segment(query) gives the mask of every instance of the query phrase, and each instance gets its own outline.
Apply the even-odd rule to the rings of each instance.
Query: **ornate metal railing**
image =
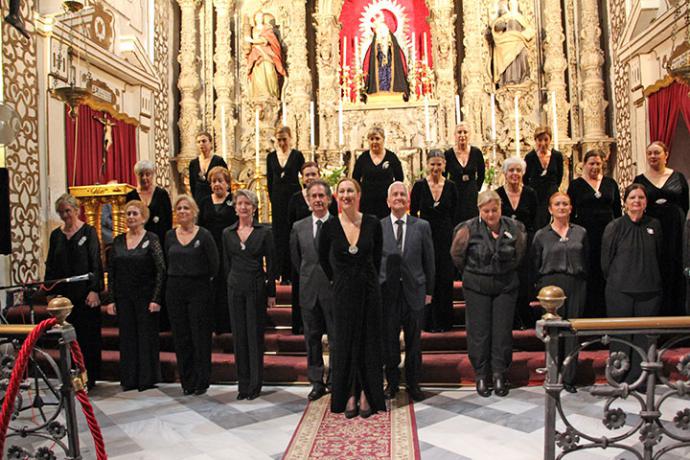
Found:
[[[549,303],[540,298],[548,313],[537,324],[537,336],[545,342],[546,354],[544,460],[561,459],[573,453],[591,449],[615,449],[627,452],[635,459],[648,460],[663,459],[665,454],[681,448],[690,447],[690,352],[674,359],[669,358],[669,351],[690,343],[690,317],[590,319],[561,320],[555,313],[558,302]],[[561,396],[564,389],[563,370],[576,363],[578,353],[586,350],[607,348],[616,343],[630,348],[632,357],[636,354],[640,358],[641,375],[629,384],[621,381],[631,366],[631,356],[621,351],[610,351],[605,370],[606,383],[589,388],[590,395],[604,399],[601,433],[586,432],[581,423],[573,421]],[[580,343],[560,363],[559,356],[562,339],[577,337]],[[676,407],[674,416],[662,420],[662,411],[671,400],[677,406],[679,399],[687,406],[680,410]],[[640,346],[640,337],[645,337],[646,347]],[[635,409],[630,409],[631,403],[635,404]]]

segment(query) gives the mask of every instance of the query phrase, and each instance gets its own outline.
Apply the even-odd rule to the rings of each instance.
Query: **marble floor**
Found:
[[[265,387],[261,397],[253,401],[236,401],[237,386],[213,386],[204,396],[183,396],[178,385],[166,385],[144,392],[121,392],[118,384],[100,384],[90,395],[102,428],[110,460],[133,460],[280,459],[304,410],[309,387],[304,386],[285,386]],[[513,389],[508,398],[479,398],[471,388],[451,389],[425,389],[428,397],[424,402],[414,405],[423,460],[534,460],[542,458],[544,402],[542,387]],[[604,401],[582,390],[576,394],[563,396],[570,420],[579,428],[596,435],[603,435],[607,430],[602,424]],[[632,454],[608,449],[578,453],[565,457],[569,459],[634,459]],[[690,406],[688,399],[670,398],[663,405],[664,418],[671,426],[676,413]],[[96,458],[84,419],[79,415],[83,459]],[[690,447],[662,456],[662,460],[677,460],[690,458]],[[625,428],[632,427],[639,421],[639,417],[629,415]],[[625,402],[622,409],[632,409],[635,405]],[[635,435],[628,445],[640,443]]]

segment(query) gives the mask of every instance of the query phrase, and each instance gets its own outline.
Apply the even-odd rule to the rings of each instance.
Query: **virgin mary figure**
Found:
[[[368,71],[366,89],[366,94],[389,93],[402,93],[404,101],[408,101],[410,92],[407,76],[408,70],[404,54],[395,36],[388,27],[382,14],[378,15],[376,20],[373,37],[369,48],[365,56],[365,61],[368,65]]]
[[[283,63],[282,48],[280,41],[268,17],[260,12],[255,15],[255,25],[252,31],[252,35],[246,39],[251,45],[247,59],[248,76],[250,81],[250,93],[252,98],[257,99],[275,98],[280,100],[280,83],[279,79],[288,76]]]
[[[535,35],[534,29],[529,26],[524,17],[519,11],[517,0],[510,0],[510,7],[507,0],[500,0],[498,17],[490,24],[489,37],[493,42],[492,71],[493,82],[500,88],[506,85],[518,85],[529,79],[530,73],[528,59],[528,50]]]

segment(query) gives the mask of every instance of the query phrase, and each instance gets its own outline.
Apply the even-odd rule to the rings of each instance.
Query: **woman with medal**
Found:
[[[139,200],[143,202],[147,205],[150,217],[145,224],[145,230],[152,232],[157,236],[160,242],[164,242],[166,233],[172,228],[172,209],[170,197],[167,191],[161,187],[155,186],[155,167],[154,163],[148,160],[139,160],[134,167],[134,171],[137,178],[137,188],[129,192],[126,196],[126,201]]]
[[[390,211],[387,204],[388,187],[395,181],[404,181],[404,175],[401,163],[396,154],[384,148],[385,134],[382,128],[376,126],[369,129],[367,136],[369,144],[369,150],[364,151],[357,159],[353,169],[352,178],[361,184],[361,198],[360,211],[365,214],[372,214],[381,219],[389,215]]]
[[[212,235],[217,248],[220,252],[222,245],[222,233],[224,229],[235,223],[238,219],[230,191],[231,185],[231,177],[229,172],[226,168],[218,166],[209,171],[208,178],[211,184],[212,194],[208,197],[204,198],[199,205],[200,210],[199,214],[198,225],[208,230]],[[213,313],[214,322],[213,331],[217,334],[231,331],[227,294],[227,286],[224,274],[223,259],[221,258],[218,274],[213,279]]]
[[[476,206],[477,196],[482,187],[485,176],[485,162],[481,150],[469,144],[469,124],[465,122],[459,122],[455,130],[455,146],[445,151],[447,177],[455,184],[458,198],[458,204],[456,211],[455,224],[462,222],[478,215]]]
[[[379,411],[386,411],[383,389],[382,322],[382,303],[378,275],[382,254],[383,235],[379,219],[374,216],[362,213],[358,210],[361,191],[359,184],[353,179],[343,177],[335,188],[341,211],[339,217],[327,220],[321,230],[319,249],[320,264],[332,284],[334,297],[335,343],[331,357],[332,387],[331,411],[337,413],[345,412],[347,418],[355,417],[358,413],[363,419]]]
[[[108,284],[109,298],[106,306],[108,314],[118,316],[120,361],[120,375],[121,385],[124,391],[136,389],[143,391],[154,387],[160,379],[159,344],[159,324],[158,317],[161,307],[166,268],[163,252],[157,236],[153,232],[145,230],[145,224],[149,218],[149,209],[146,204],[138,200],[127,202],[125,209],[127,232],[117,236],[114,240],[108,264]]]
[[[182,389],[185,395],[206,393],[209,385],[211,366],[211,323],[213,315],[211,308],[212,282],[218,271],[219,259],[217,248],[210,232],[195,224],[199,211],[198,206],[192,197],[183,194],[178,196],[174,204],[177,226],[166,234],[165,249],[167,264],[166,302],[172,330]]]
[[[270,227],[258,223],[253,216],[258,207],[258,199],[255,193],[249,190],[241,189],[234,193],[235,207],[239,220],[223,231],[223,263],[226,273],[231,322],[233,329],[233,341],[238,383],[238,400],[246,399],[252,400],[260,396],[263,381],[264,335],[266,308],[274,307],[276,292],[275,279],[273,271],[275,254],[274,241]]]
[[[189,165],[189,183],[191,193],[196,203],[200,203],[203,199],[211,194],[211,189],[207,174],[210,170],[217,166],[227,167],[225,160],[220,156],[213,154],[213,143],[211,134],[207,132],[198,133],[196,140],[199,153],[198,157],[192,160]]]
[[[665,262],[662,267],[663,295],[661,314],[668,316],[690,314],[685,309],[685,282],[682,272],[682,243],[683,227],[689,207],[689,192],[688,183],[684,175],[667,167],[668,157],[668,147],[660,141],[654,141],[647,147],[646,156],[648,168],[644,173],[637,176],[633,181],[645,186],[648,197],[646,213],[660,221],[664,236],[662,252],[662,257]]]
[[[551,128],[547,126],[541,126],[536,129],[534,135],[536,143],[536,148],[528,153],[524,158],[526,165],[525,174],[523,178],[524,184],[534,189],[537,195],[537,211],[535,221],[535,229],[539,229],[549,224],[550,217],[548,207],[549,198],[559,189],[563,178],[563,156],[561,152],[555,150],[551,148],[552,134]]]
[[[534,227],[537,205],[537,198],[536,193],[531,187],[523,185],[523,178],[526,167],[525,161],[518,157],[509,157],[504,160],[502,167],[505,179],[505,184],[496,190],[501,200],[502,215],[509,217],[522,223],[525,227],[527,235],[527,245],[526,252],[529,253],[529,248],[536,229]],[[529,300],[532,295],[529,282],[527,261],[523,260],[518,270],[520,285],[515,312],[514,328],[521,329],[533,328],[537,319],[537,313],[529,304]]]
[[[621,317],[649,317],[658,315],[662,304],[662,265],[667,264],[662,258],[664,239],[661,222],[645,213],[648,201],[647,190],[643,185],[634,182],[624,190],[625,215],[615,219],[606,226],[602,239],[601,258],[602,271],[606,282],[605,292],[607,314],[608,318]],[[611,352],[623,352],[632,357],[626,382],[633,383],[641,373],[640,363],[642,358],[629,346],[615,342],[610,345]],[[621,337],[646,350],[648,345],[646,335],[638,334],[633,337]]]
[[[590,150],[585,155],[583,165],[583,173],[581,177],[571,182],[568,188],[568,194],[571,198],[573,207],[572,221],[586,229],[589,241],[589,262],[587,282],[587,300],[583,317],[606,317],[604,288],[605,284],[600,264],[601,254],[601,242],[605,227],[614,219],[622,215],[620,196],[618,185],[614,179],[603,175],[603,167],[605,160],[605,153],[599,150]]]
[[[94,274],[88,281],[58,284],[50,293],[67,297],[72,303],[74,307],[67,319],[74,327],[83,352],[88,376],[87,388],[92,388],[100,377],[101,357],[101,318],[99,293],[102,289],[102,267],[97,230],[79,219],[79,205],[76,199],[66,192],[55,201],[55,210],[64,224],[51,232],[45,275],[46,281],[87,274]]]
[[[291,229],[288,218],[288,209],[290,200],[293,194],[300,191],[299,174],[305,159],[301,152],[291,148],[292,139],[290,127],[284,126],[276,131],[277,149],[268,154],[266,160],[267,187],[271,203],[272,217],[272,231],[276,250],[275,275],[281,279],[282,284],[288,284],[292,269],[289,256],[289,237]]]
[[[428,221],[431,227],[434,249],[436,269],[435,289],[432,298],[432,303],[425,308],[424,330],[431,332],[442,332],[452,329],[453,323],[453,291],[454,269],[450,253],[450,246],[456,213],[457,201],[457,191],[452,181],[444,178],[446,162],[444,153],[439,150],[431,150],[427,156],[427,177],[416,182],[412,188],[410,202],[410,214]]]
[[[531,249],[532,277],[535,281],[537,291],[545,286],[556,285],[564,290],[566,298],[564,308],[558,311],[564,320],[582,317],[586,302],[587,290],[586,286],[589,266],[588,258],[589,254],[587,230],[583,227],[570,223],[572,208],[570,197],[562,192],[556,192],[549,200],[549,211],[552,217],[551,224],[537,231],[534,238]],[[571,393],[576,393],[575,382],[578,355],[574,355],[572,364],[562,370],[564,389]],[[564,358],[577,348],[578,341],[574,336],[562,340],[559,362],[563,362]]]
[[[526,237],[524,226],[518,221],[501,215],[501,199],[495,191],[487,190],[478,195],[477,204],[480,216],[463,222],[456,227],[451,248],[451,257],[462,277],[464,294],[466,301],[466,323],[469,358],[475,371],[477,393],[483,397],[489,397],[493,391],[498,396],[506,396],[510,390],[507,375],[512,359],[512,329],[514,313],[519,287],[517,270],[526,250]]]

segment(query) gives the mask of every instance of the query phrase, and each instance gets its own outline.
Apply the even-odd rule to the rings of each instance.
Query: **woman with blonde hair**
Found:
[[[454,224],[462,222],[478,215],[478,211],[476,207],[477,196],[483,185],[485,177],[485,164],[483,155],[480,149],[470,145],[470,131],[468,122],[459,122],[455,129],[455,145],[449,149],[445,151],[447,177],[452,181],[457,190],[458,202]]]

